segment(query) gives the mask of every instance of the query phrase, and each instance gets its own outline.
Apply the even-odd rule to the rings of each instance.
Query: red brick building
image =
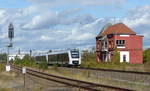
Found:
[[[112,25],[110,24],[106,26],[105,26],[96,38],[96,52],[97,62],[105,61],[103,62],[111,61],[114,51],[117,48],[119,52],[120,56],[120,62],[135,63],[139,64],[143,63],[143,51],[142,46],[143,36],[138,35],[133,31],[125,25],[122,23]]]

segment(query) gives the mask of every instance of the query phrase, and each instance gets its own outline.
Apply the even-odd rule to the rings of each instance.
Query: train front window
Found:
[[[79,52],[77,51],[71,51],[71,54],[72,58],[79,58]]]

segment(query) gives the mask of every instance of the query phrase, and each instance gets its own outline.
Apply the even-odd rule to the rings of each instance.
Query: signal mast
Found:
[[[10,23],[8,27],[8,32],[9,44],[7,46],[7,60],[6,71],[10,71],[9,57],[9,49],[13,47],[12,39],[14,38],[14,27],[12,23]]]

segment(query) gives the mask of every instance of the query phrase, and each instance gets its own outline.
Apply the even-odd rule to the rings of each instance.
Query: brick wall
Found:
[[[142,39],[143,41],[143,36],[135,35],[131,35],[128,37],[122,37],[118,35],[115,35],[115,40],[125,40],[126,41],[125,44],[125,48],[119,48],[120,51],[129,51],[130,53],[130,60],[129,58],[131,64],[132,63],[141,63],[139,64],[143,63],[143,52],[142,45],[143,47]]]

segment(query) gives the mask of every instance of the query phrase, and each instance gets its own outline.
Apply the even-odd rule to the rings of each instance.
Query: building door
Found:
[[[128,64],[130,59],[129,52],[129,51],[120,51],[120,62],[128,62]]]
[[[123,62],[126,62],[126,55],[123,55]]]

